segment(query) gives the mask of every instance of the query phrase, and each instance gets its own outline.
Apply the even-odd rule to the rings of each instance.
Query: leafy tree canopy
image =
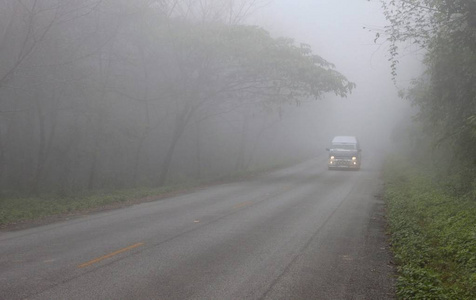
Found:
[[[188,82],[193,81],[197,84],[186,86],[197,88],[199,97],[205,98],[221,96],[243,99],[254,99],[267,104],[297,101],[302,98],[309,97],[320,98],[324,93],[331,92],[344,97],[354,89],[355,84],[347,80],[342,74],[335,70],[333,65],[314,53],[309,45],[296,45],[292,39],[280,38],[272,38],[268,32],[261,28],[253,26],[237,25],[227,25],[220,23],[203,23],[195,24],[181,20],[174,20],[171,26],[163,27],[156,37],[158,42],[175,53],[176,66],[180,66],[177,70],[177,76]]]
[[[456,47],[469,48],[474,52],[476,48],[476,1],[472,0],[389,0],[391,1],[381,0],[385,17],[391,24],[385,27],[385,35],[390,44],[389,50],[391,55],[392,69],[392,74],[396,77],[396,67],[398,63],[398,55],[401,54],[398,44],[401,42],[409,42],[429,51],[430,52],[443,45],[442,40]],[[378,39],[381,34],[377,34]]]

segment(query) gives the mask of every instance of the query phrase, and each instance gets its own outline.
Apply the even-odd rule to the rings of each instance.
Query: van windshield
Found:
[[[333,144],[332,147],[332,149],[338,149],[351,150],[355,150],[356,148],[354,144]]]

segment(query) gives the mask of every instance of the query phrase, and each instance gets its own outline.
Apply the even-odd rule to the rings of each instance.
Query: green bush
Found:
[[[429,175],[397,158],[390,158],[387,162],[384,169],[385,189],[385,199],[387,204],[389,229],[391,234],[391,241],[398,269],[397,292],[398,297],[402,299],[476,299],[476,202],[472,193],[458,197],[445,191],[434,183]]]

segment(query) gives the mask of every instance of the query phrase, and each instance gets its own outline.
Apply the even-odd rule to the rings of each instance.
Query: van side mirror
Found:
[[[328,148],[326,148],[326,151],[330,151],[330,149]]]

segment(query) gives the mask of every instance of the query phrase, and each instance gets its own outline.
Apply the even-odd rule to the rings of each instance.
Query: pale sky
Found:
[[[382,12],[380,2],[376,0],[371,1],[363,0],[301,0],[297,1],[285,0],[273,0],[270,4],[253,15],[250,21],[264,27],[274,35],[292,37],[299,43],[309,43],[315,52],[336,65],[337,69],[355,82],[364,81],[370,84],[373,76],[367,77],[362,76],[362,72],[369,72],[381,80],[384,78],[390,80],[390,69],[386,45],[374,44],[375,32],[370,32],[362,27],[383,29],[386,22]],[[416,74],[414,71],[409,72],[404,69],[398,79],[399,83],[403,84]]]
[[[353,131],[366,133],[371,130],[377,130],[379,134],[386,135],[393,125],[401,117],[394,112],[408,107],[408,103],[397,97],[397,88],[392,82],[387,44],[380,45],[383,39],[378,44],[374,43],[375,33],[363,28],[383,29],[386,23],[381,7],[380,1],[376,0],[369,1],[365,0],[273,0],[270,4],[254,13],[248,22],[262,26],[274,36],[284,36],[292,38],[298,43],[306,43],[310,45],[315,53],[336,65],[336,69],[357,85],[356,90],[346,99],[333,102],[333,119],[341,133],[349,134]],[[418,59],[414,57],[402,58],[396,85],[403,87],[407,86],[411,78],[418,77],[420,70],[420,65]]]

